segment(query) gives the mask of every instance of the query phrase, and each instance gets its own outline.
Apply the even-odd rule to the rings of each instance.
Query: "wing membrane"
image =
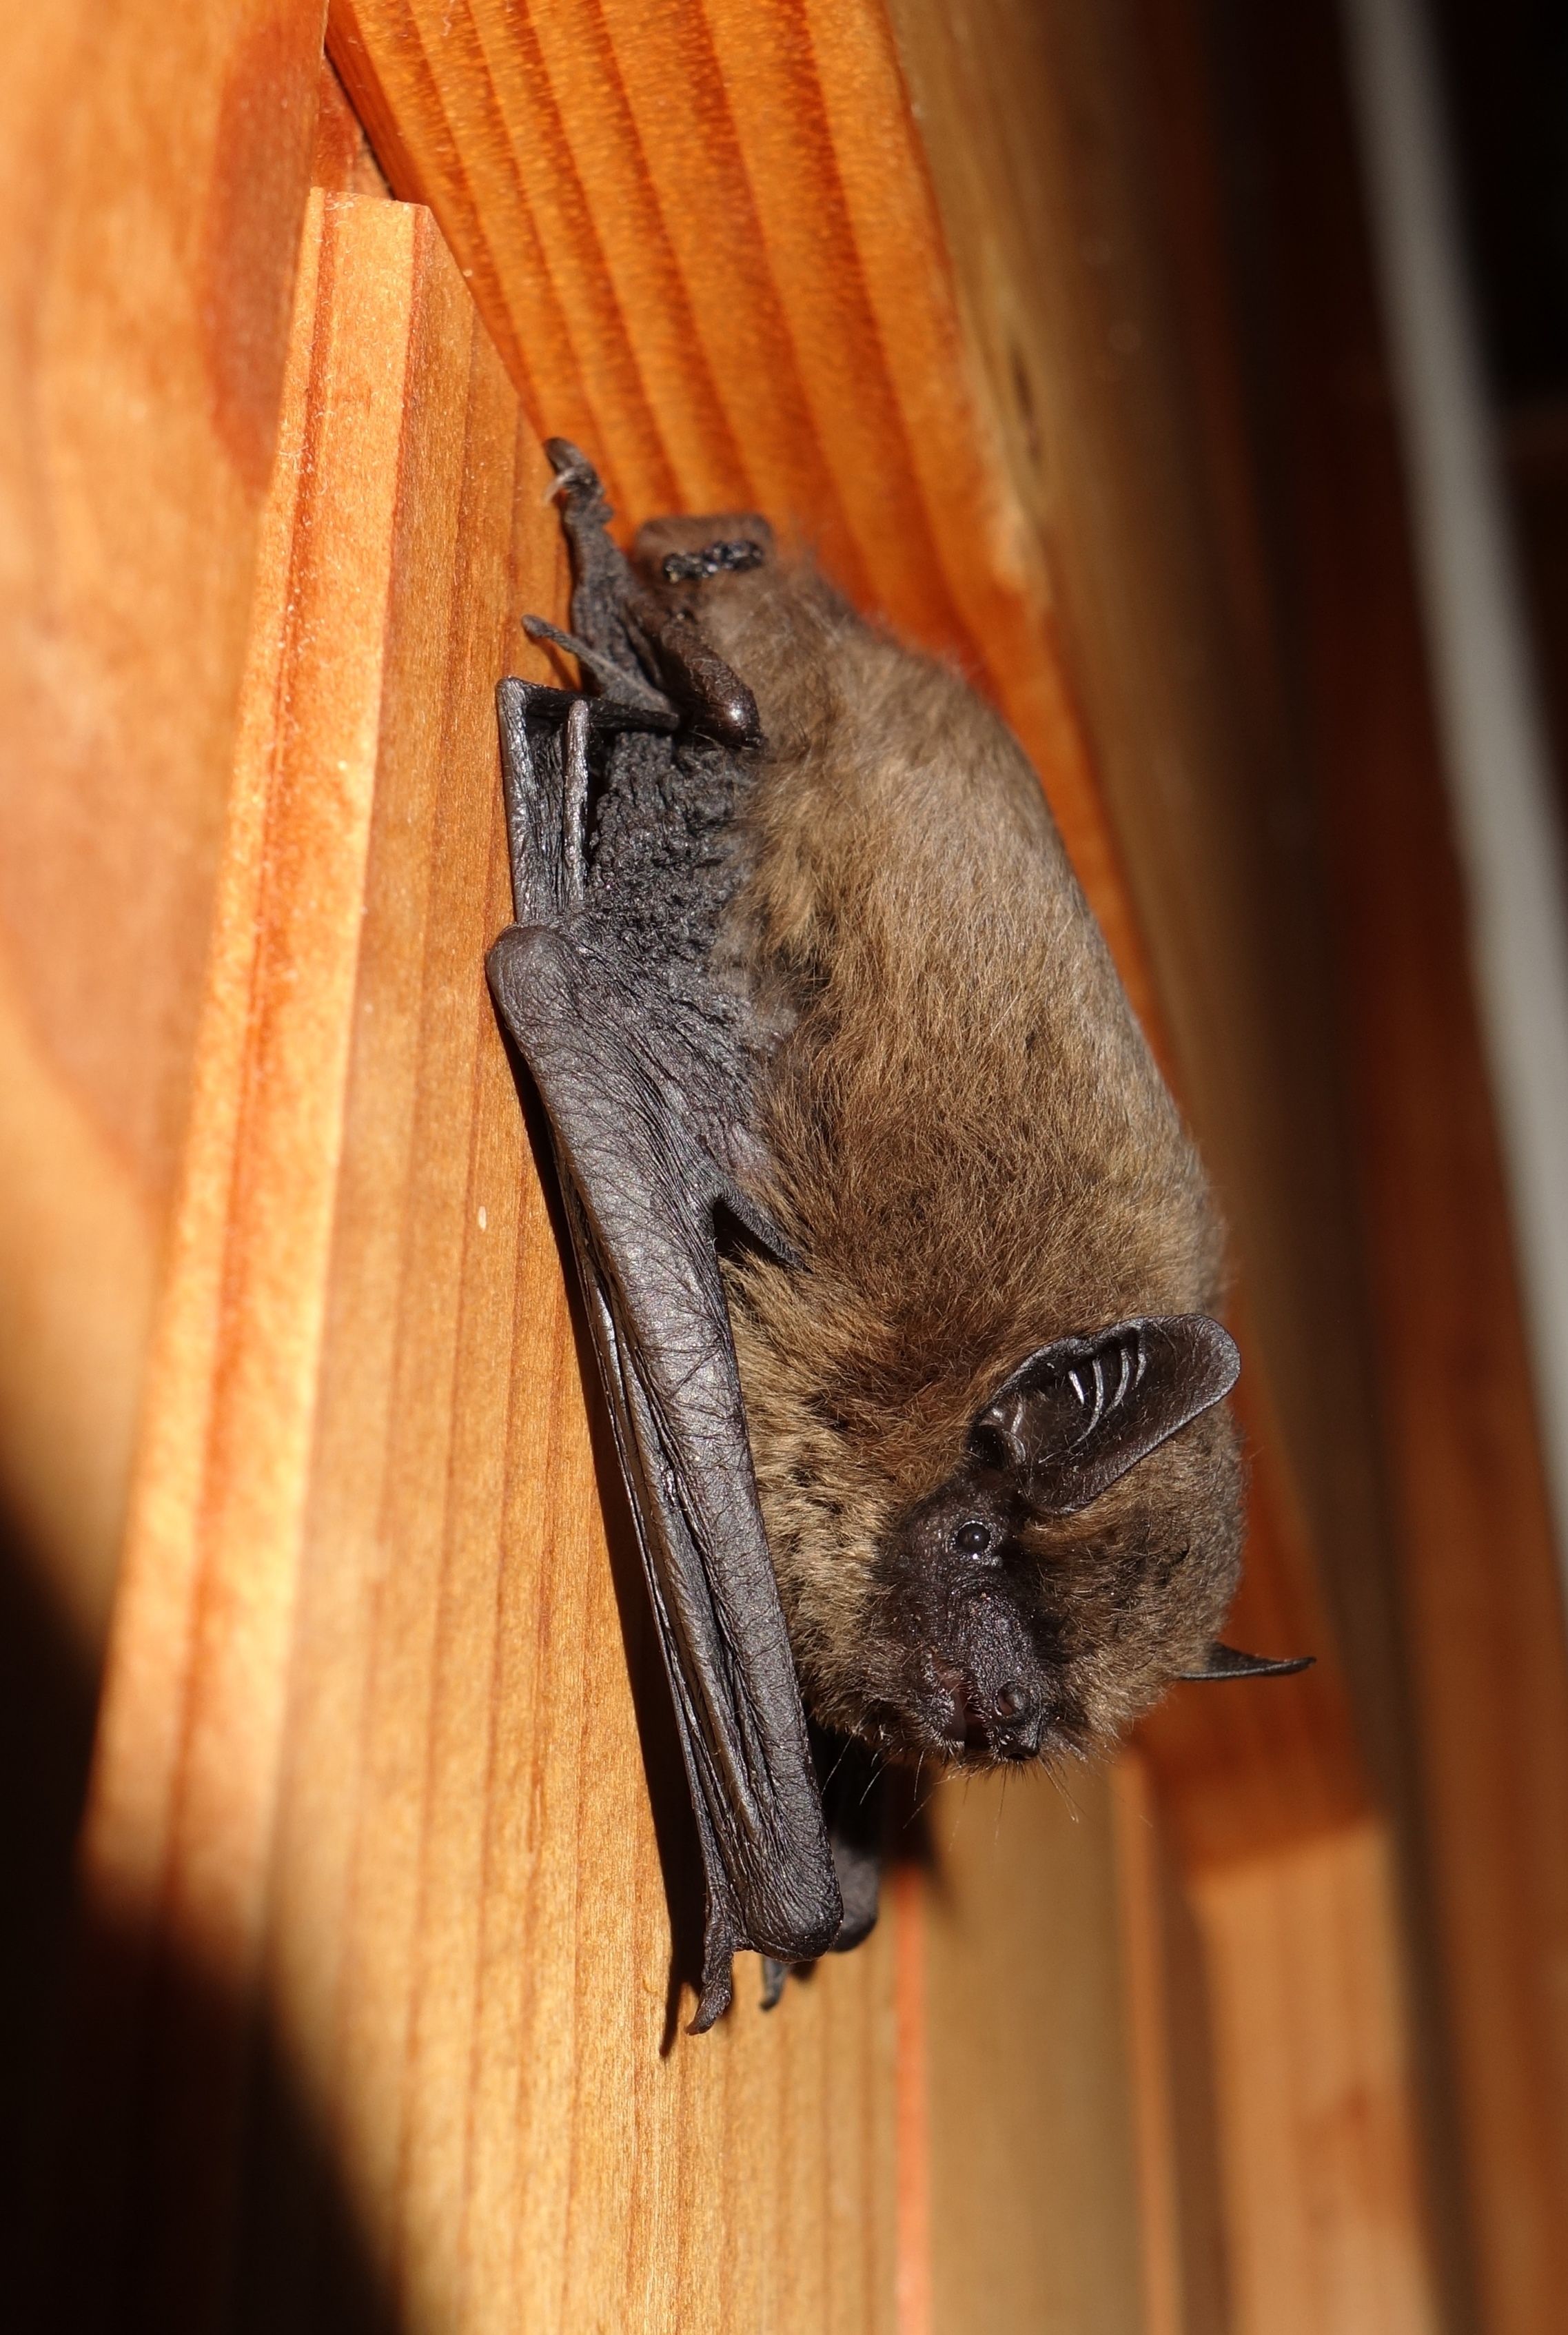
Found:
[[[731,2001],[731,1958],[751,1947],[783,1962],[810,1960],[830,1948],[843,1915],[787,1634],[759,1507],[711,1219],[723,1180],[685,1124],[677,1100],[641,1051],[622,983],[563,928],[513,926],[492,952],[491,983],[549,1115],[576,1259],[674,1703],[702,1853],[708,1897],[699,2030],[711,2024]]]

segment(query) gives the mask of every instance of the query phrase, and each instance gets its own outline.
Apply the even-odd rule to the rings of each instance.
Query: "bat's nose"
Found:
[[[1032,1759],[1038,1755],[1041,1738],[1042,1719],[1039,1698],[1020,1682],[1013,1680],[998,1688],[988,1718],[988,1746],[996,1756],[1015,1759]]]
[[[984,1688],[957,1671],[942,1671],[934,1682],[940,1699],[935,1717],[939,1733],[957,1749],[1007,1759],[1032,1759],[1039,1752],[1042,1733],[1042,1715],[1040,1698],[1021,1681],[1011,1679],[999,1686]]]

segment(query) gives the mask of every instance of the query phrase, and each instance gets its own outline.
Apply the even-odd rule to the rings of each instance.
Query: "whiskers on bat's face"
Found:
[[[991,1765],[1086,1754],[1113,1742],[1178,1673],[1199,1668],[1234,1590],[1241,1534],[1240,1472],[1231,1423],[1222,1411],[1196,1421],[1077,1516],[1040,1516],[1010,1472],[968,1461],[937,1492],[911,1509],[890,1536],[877,1565],[865,1660],[866,1712],[861,1730],[891,1756]]]
[[[1111,1747],[1177,1677],[1215,1676],[1215,1642],[1239,1577],[1244,1478],[1235,1429],[1224,1400],[1237,1374],[1234,1345],[1207,1316],[1135,1316],[1092,1333],[1059,1338],[1025,1357],[969,1415],[955,1455],[950,1415],[938,1441],[878,1444],[878,1419],[906,1428],[911,1410],[883,1398],[829,1414],[801,1405],[805,1423],[792,1437],[759,1435],[760,1475],[790,1634],[808,1710],[825,1729],[861,1737],[889,1758],[988,1764],[1090,1754]]]

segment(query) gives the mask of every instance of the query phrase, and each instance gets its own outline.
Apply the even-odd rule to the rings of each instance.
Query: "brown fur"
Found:
[[[756,694],[769,746],[749,812],[756,858],[730,945],[780,1037],[765,1080],[760,1126],[770,1161],[768,1199],[806,1255],[805,1271],[753,1257],[730,1269],[731,1313],[765,1522],[808,1703],[818,1718],[907,1751],[934,1748],[912,1705],[909,1611],[896,1556],[905,1519],[960,1468],[973,1413],[1021,1360],[1045,1342],[1141,1314],[1213,1311],[1220,1291],[1221,1237],[1199,1164],[1138,1030],[1029,765],[1002,723],[953,673],[907,652],[857,618],[808,568],[769,567],[703,585],[695,602],[705,635]],[[1059,1683],[1048,1749],[1085,1749],[1116,1736],[1181,1669],[1198,1667],[1235,1584],[1241,1477],[1228,1414],[1218,1409],[1195,1420],[1074,1518],[1030,1521],[1021,1545],[1037,1569]],[[729,526],[710,520],[661,525],[644,558]]]

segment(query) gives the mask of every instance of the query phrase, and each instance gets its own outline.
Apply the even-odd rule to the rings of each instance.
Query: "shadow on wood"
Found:
[[[0,1923],[0,2262],[4,2262],[7,2311],[20,2327],[32,2325],[42,2260],[40,2228],[57,2168],[61,2108],[59,2076],[70,2012],[67,1980],[74,1927],[75,1848],[91,1757],[96,1684],[88,1658],[43,1588],[36,1556],[9,1521],[0,1523],[0,1870],[5,1875],[5,1914]]]

